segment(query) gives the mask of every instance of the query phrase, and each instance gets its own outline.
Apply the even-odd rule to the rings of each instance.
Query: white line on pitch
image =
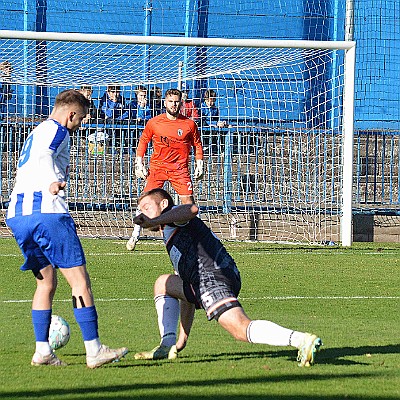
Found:
[[[135,256],[131,253],[123,252],[117,252],[97,253],[87,252],[84,254],[88,257],[98,257],[104,256],[109,257],[128,256],[129,253],[133,257]],[[293,251],[272,251],[271,254],[276,256],[295,255],[305,255],[304,251]],[[267,252],[241,251],[234,250],[230,252],[240,255],[244,255],[248,256],[265,255]],[[394,252],[382,252],[369,251],[357,253],[360,255],[367,255],[392,256]],[[159,255],[166,254],[166,252],[162,250],[160,251],[137,251],[135,254],[140,256],[147,255]],[[331,255],[323,250],[314,251],[307,253],[308,256],[314,256],[323,255],[327,256]],[[22,254],[18,253],[19,254],[0,254],[0,257],[10,258],[21,257],[22,260]],[[334,256],[343,255],[347,256],[349,253],[346,252],[336,251]]]
[[[263,297],[239,297],[240,300],[399,300],[400,296],[265,296]],[[94,301],[99,302],[131,302],[152,301],[155,299],[151,298],[112,298],[108,299],[98,298]],[[33,300],[3,300],[2,303],[28,303]],[[53,300],[56,302],[70,302],[70,299],[63,299],[61,300]]]

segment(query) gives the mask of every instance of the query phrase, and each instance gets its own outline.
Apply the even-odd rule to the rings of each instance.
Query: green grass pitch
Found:
[[[109,346],[127,346],[131,350],[124,360],[95,370],[86,369],[83,342],[73,315],[69,287],[61,276],[52,313],[62,315],[71,324],[71,338],[69,344],[56,352],[69,366],[58,368],[29,366],[34,349],[34,341],[30,318],[31,299],[35,287],[32,273],[18,271],[23,260],[13,239],[0,239],[1,282],[0,345],[0,399],[108,399],[155,399],[159,400],[194,399],[236,400],[275,399],[280,400],[307,399],[400,399],[400,244],[356,244],[351,248],[291,246],[250,243],[225,243],[241,270],[243,286],[240,299],[248,315],[255,319],[267,319],[290,328],[315,332],[323,339],[324,345],[314,367],[298,368],[296,361],[296,350],[289,348],[258,345],[236,342],[215,321],[208,322],[203,311],[198,311],[187,347],[177,360],[170,362],[166,360],[146,362],[133,360],[134,352],[152,349],[159,341],[152,289],[156,277],[172,269],[161,242],[140,241],[134,253],[126,252],[124,241],[100,240],[83,240],[97,306],[101,340]]]

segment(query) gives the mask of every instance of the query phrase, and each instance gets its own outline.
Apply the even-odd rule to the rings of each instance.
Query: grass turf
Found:
[[[86,369],[83,343],[72,313],[69,287],[61,276],[52,313],[65,317],[71,325],[71,341],[56,353],[70,366],[62,368],[31,367],[30,362],[34,349],[34,341],[30,318],[30,302],[34,289],[33,274],[18,271],[23,260],[13,239],[0,239],[1,279],[0,347],[1,355],[0,374],[1,378],[0,399],[178,399],[328,399],[396,399],[400,398],[399,289],[400,245],[356,244],[350,249],[274,245],[255,243],[226,243],[242,274],[241,302],[250,318],[267,319],[293,329],[316,332],[325,344],[313,368],[298,368],[295,360],[296,350],[284,347],[276,347],[236,342],[215,322],[208,322],[203,311],[198,311],[187,347],[176,361],[137,361],[132,357],[135,352],[150,349],[159,343],[152,288],[156,276],[172,270],[162,243],[141,241],[133,254],[126,251],[124,241],[98,240],[83,240],[97,306],[101,339],[107,346],[128,346],[131,352],[120,362],[94,370]]]

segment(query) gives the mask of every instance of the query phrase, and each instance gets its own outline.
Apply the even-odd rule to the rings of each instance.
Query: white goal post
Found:
[[[206,172],[203,181],[195,183],[195,198],[201,209],[201,216],[222,239],[251,240],[297,243],[340,243],[348,247],[352,242],[353,111],[354,88],[355,43],[351,41],[320,41],[196,38],[15,31],[0,32],[0,62],[9,61],[13,67],[11,77],[3,77],[0,70],[0,83],[12,88],[12,96],[1,107],[0,120],[1,204],[1,236],[10,234],[3,221],[12,184],[20,145],[31,129],[47,117],[57,93],[68,88],[91,87],[96,112],[71,138],[71,171],[68,188],[68,202],[80,234],[88,236],[126,238],[130,236],[137,199],[144,184],[134,176],[134,159],[137,142],[145,122],[128,114],[108,118],[101,110],[101,98],[109,87],[120,91],[122,108],[128,110],[138,88],[146,90],[151,112],[156,113],[156,99],[151,95],[157,87],[163,92],[172,86],[185,89],[199,111],[198,124],[201,131],[205,157]],[[220,116],[210,120],[200,113],[205,90],[214,90]]]

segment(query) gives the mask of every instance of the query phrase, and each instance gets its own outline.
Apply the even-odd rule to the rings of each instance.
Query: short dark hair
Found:
[[[144,198],[149,196],[154,197],[160,202],[162,201],[160,200],[167,199],[168,201],[168,205],[166,209],[163,212],[170,210],[174,206],[174,202],[170,194],[165,190],[161,188],[155,188],[148,191],[142,193],[138,200],[138,204]]]
[[[107,91],[121,91],[121,86],[117,85],[108,85],[107,87]]]
[[[56,96],[55,101],[55,107],[60,107],[66,105],[77,104],[83,108],[81,109],[89,109],[90,107],[90,101],[81,93],[77,90],[73,89],[69,89],[61,92]]]
[[[137,93],[143,91],[147,92],[148,90],[148,88],[142,85],[138,85],[135,89],[136,94]]]
[[[157,97],[157,92],[161,92],[162,94],[162,90],[161,87],[155,86],[153,86],[150,91],[150,96],[153,97]]]
[[[211,97],[215,98],[217,95],[216,91],[212,89],[207,89],[204,94],[204,99],[207,99]]]
[[[80,90],[93,90],[92,86],[90,85],[81,85],[80,88]]]
[[[180,100],[182,97],[182,92],[178,89],[174,88],[170,88],[165,92],[165,96],[163,97],[168,98],[166,97],[171,96],[175,95],[180,97],[179,98]]]

